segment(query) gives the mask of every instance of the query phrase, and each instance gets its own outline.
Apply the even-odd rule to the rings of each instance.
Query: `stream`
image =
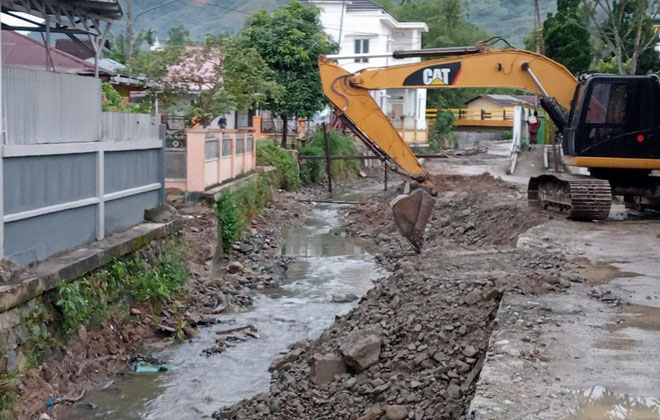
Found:
[[[152,355],[178,368],[174,372],[129,374],[108,385],[106,389],[89,392],[83,401],[60,412],[57,420],[104,419],[111,420],[164,419],[197,419],[210,416],[215,410],[268,390],[270,382],[270,374],[267,370],[273,359],[284,353],[289,345],[301,340],[316,338],[334,322],[335,317],[351,310],[357,303],[332,303],[332,296],[352,294],[362,297],[372,286],[374,281],[383,275],[368,248],[353,239],[334,234],[332,230],[341,227],[340,204],[317,204],[309,213],[301,227],[287,229],[283,236],[282,255],[297,257],[288,270],[288,280],[281,288],[257,294],[251,311],[221,316],[219,325],[199,328],[199,334],[189,343],[170,346]],[[218,336],[215,331],[252,324],[258,331],[259,338],[237,343],[222,353],[209,356],[202,355],[202,350],[211,346]],[[343,200],[359,200],[361,194],[352,193],[332,197]]]

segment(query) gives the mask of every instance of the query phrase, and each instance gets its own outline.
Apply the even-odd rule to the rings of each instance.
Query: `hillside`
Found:
[[[167,30],[173,26],[182,25],[188,29],[194,39],[201,40],[206,33],[237,33],[249,15],[262,8],[272,10],[286,3],[288,0],[180,0],[144,14],[137,19],[136,28],[138,30],[150,27],[156,30],[158,37],[162,39],[166,38]],[[518,46],[522,46],[524,37],[532,30],[534,22],[534,4],[532,0],[467,0],[469,21],[481,27],[491,34],[501,36]],[[134,15],[163,3],[163,0],[133,0]],[[540,0],[543,18],[556,8],[556,0]],[[116,22],[112,31],[117,34],[124,31],[125,22]],[[120,0],[124,7],[126,0]]]
[[[153,28],[160,39],[166,39],[168,30],[172,27],[182,25],[189,31],[193,39],[200,40],[208,33],[237,33],[242,27],[246,19],[253,13],[263,8],[272,10],[286,3],[288,0],[180,0],[174,3],[155,9],[140,16],[136,20],[136,30],[148,28]],[[134,16],[157,5],[166,3],[162,0],[133,0],[133,12]],[[125,21],[113,24],[113,31],[116,35],[125,31]],[[121,4],[125,11],[125,0],[120,0]]]

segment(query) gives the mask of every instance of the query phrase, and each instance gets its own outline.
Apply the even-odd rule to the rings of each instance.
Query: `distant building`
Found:
[[[538,97],[534,95],[514,95],[492,94],[480,94],[466,101],[465,104],[468,109],[499,109],[512,108],[517,105],[522,105],[527,107],[532,106],[532,107],[537,106]]]
[[[398,22],[380,6],[369,0],[310,0],[304,3],[321,8],[320,18],[325,30],[332,39],[340,45],[339,55],[370,54],[376,55],[401,50],[420,49],[422,45],[422,34],[429,31],[425,22]],[[371,92],[373,97],[395,126],[408,141],[417,141],[414,131],[426,131],[426,89],[389,89]],[[367,68],[419,62],[420,58],[412,58],[397,60],[384,57],[366,57],[338,60],[339,65],[351,72]]]

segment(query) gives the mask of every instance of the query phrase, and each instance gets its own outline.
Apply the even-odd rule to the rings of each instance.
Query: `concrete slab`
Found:
[[[470,410],[474,420],[551,419],[660,419],[660,260],[660,241],[657,221],[611,221],[597,224],[562,221],[552,221],[531,230],[520,238],[519,246],[541,246],[552,252],[561,249],[571,255],[583,257],[584,284],[576,283],[564,294],[535,297],[516,295],[505,295],[498,313],[498,324],[491,338],[489,351]]]
[[[143,223],[126,230],[107,237],[103,240],[84,245],[54,256],[23,271],[16,280],[8,284],[0,284],[0,313],[26,302],[58,286],[59,282],[63,280],[74,280],[112,261],[138,249],[154,240],[159,240],[182,228],[181,219],[166,223]]]

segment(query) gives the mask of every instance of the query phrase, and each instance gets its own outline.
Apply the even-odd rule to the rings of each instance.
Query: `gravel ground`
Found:
[[[488,174],[474,177],[451,176],[438,179],[439,198],[427,231],[427,242],[421,255],[415,255],[396,231],[387,204],[395,193],[379,194],[346,212],[347,224],[344,234],[359,236],[377,243],[380,251],[376,259],[392,273],[382,280],[362,299],[356,309],[339,319],[315,341],[296,343],[287,354],[273,362],[270,391],[216,412],[214,418],[249,419],[263,418],[276,419],[464,419],[480,372],[501,297],[505,292],[529,295],[560,293],[580,278],[574,266],[557,250],[515,247],[519,234],[550,219],[549,215],[530,211],[518,186],[495,179]]]

